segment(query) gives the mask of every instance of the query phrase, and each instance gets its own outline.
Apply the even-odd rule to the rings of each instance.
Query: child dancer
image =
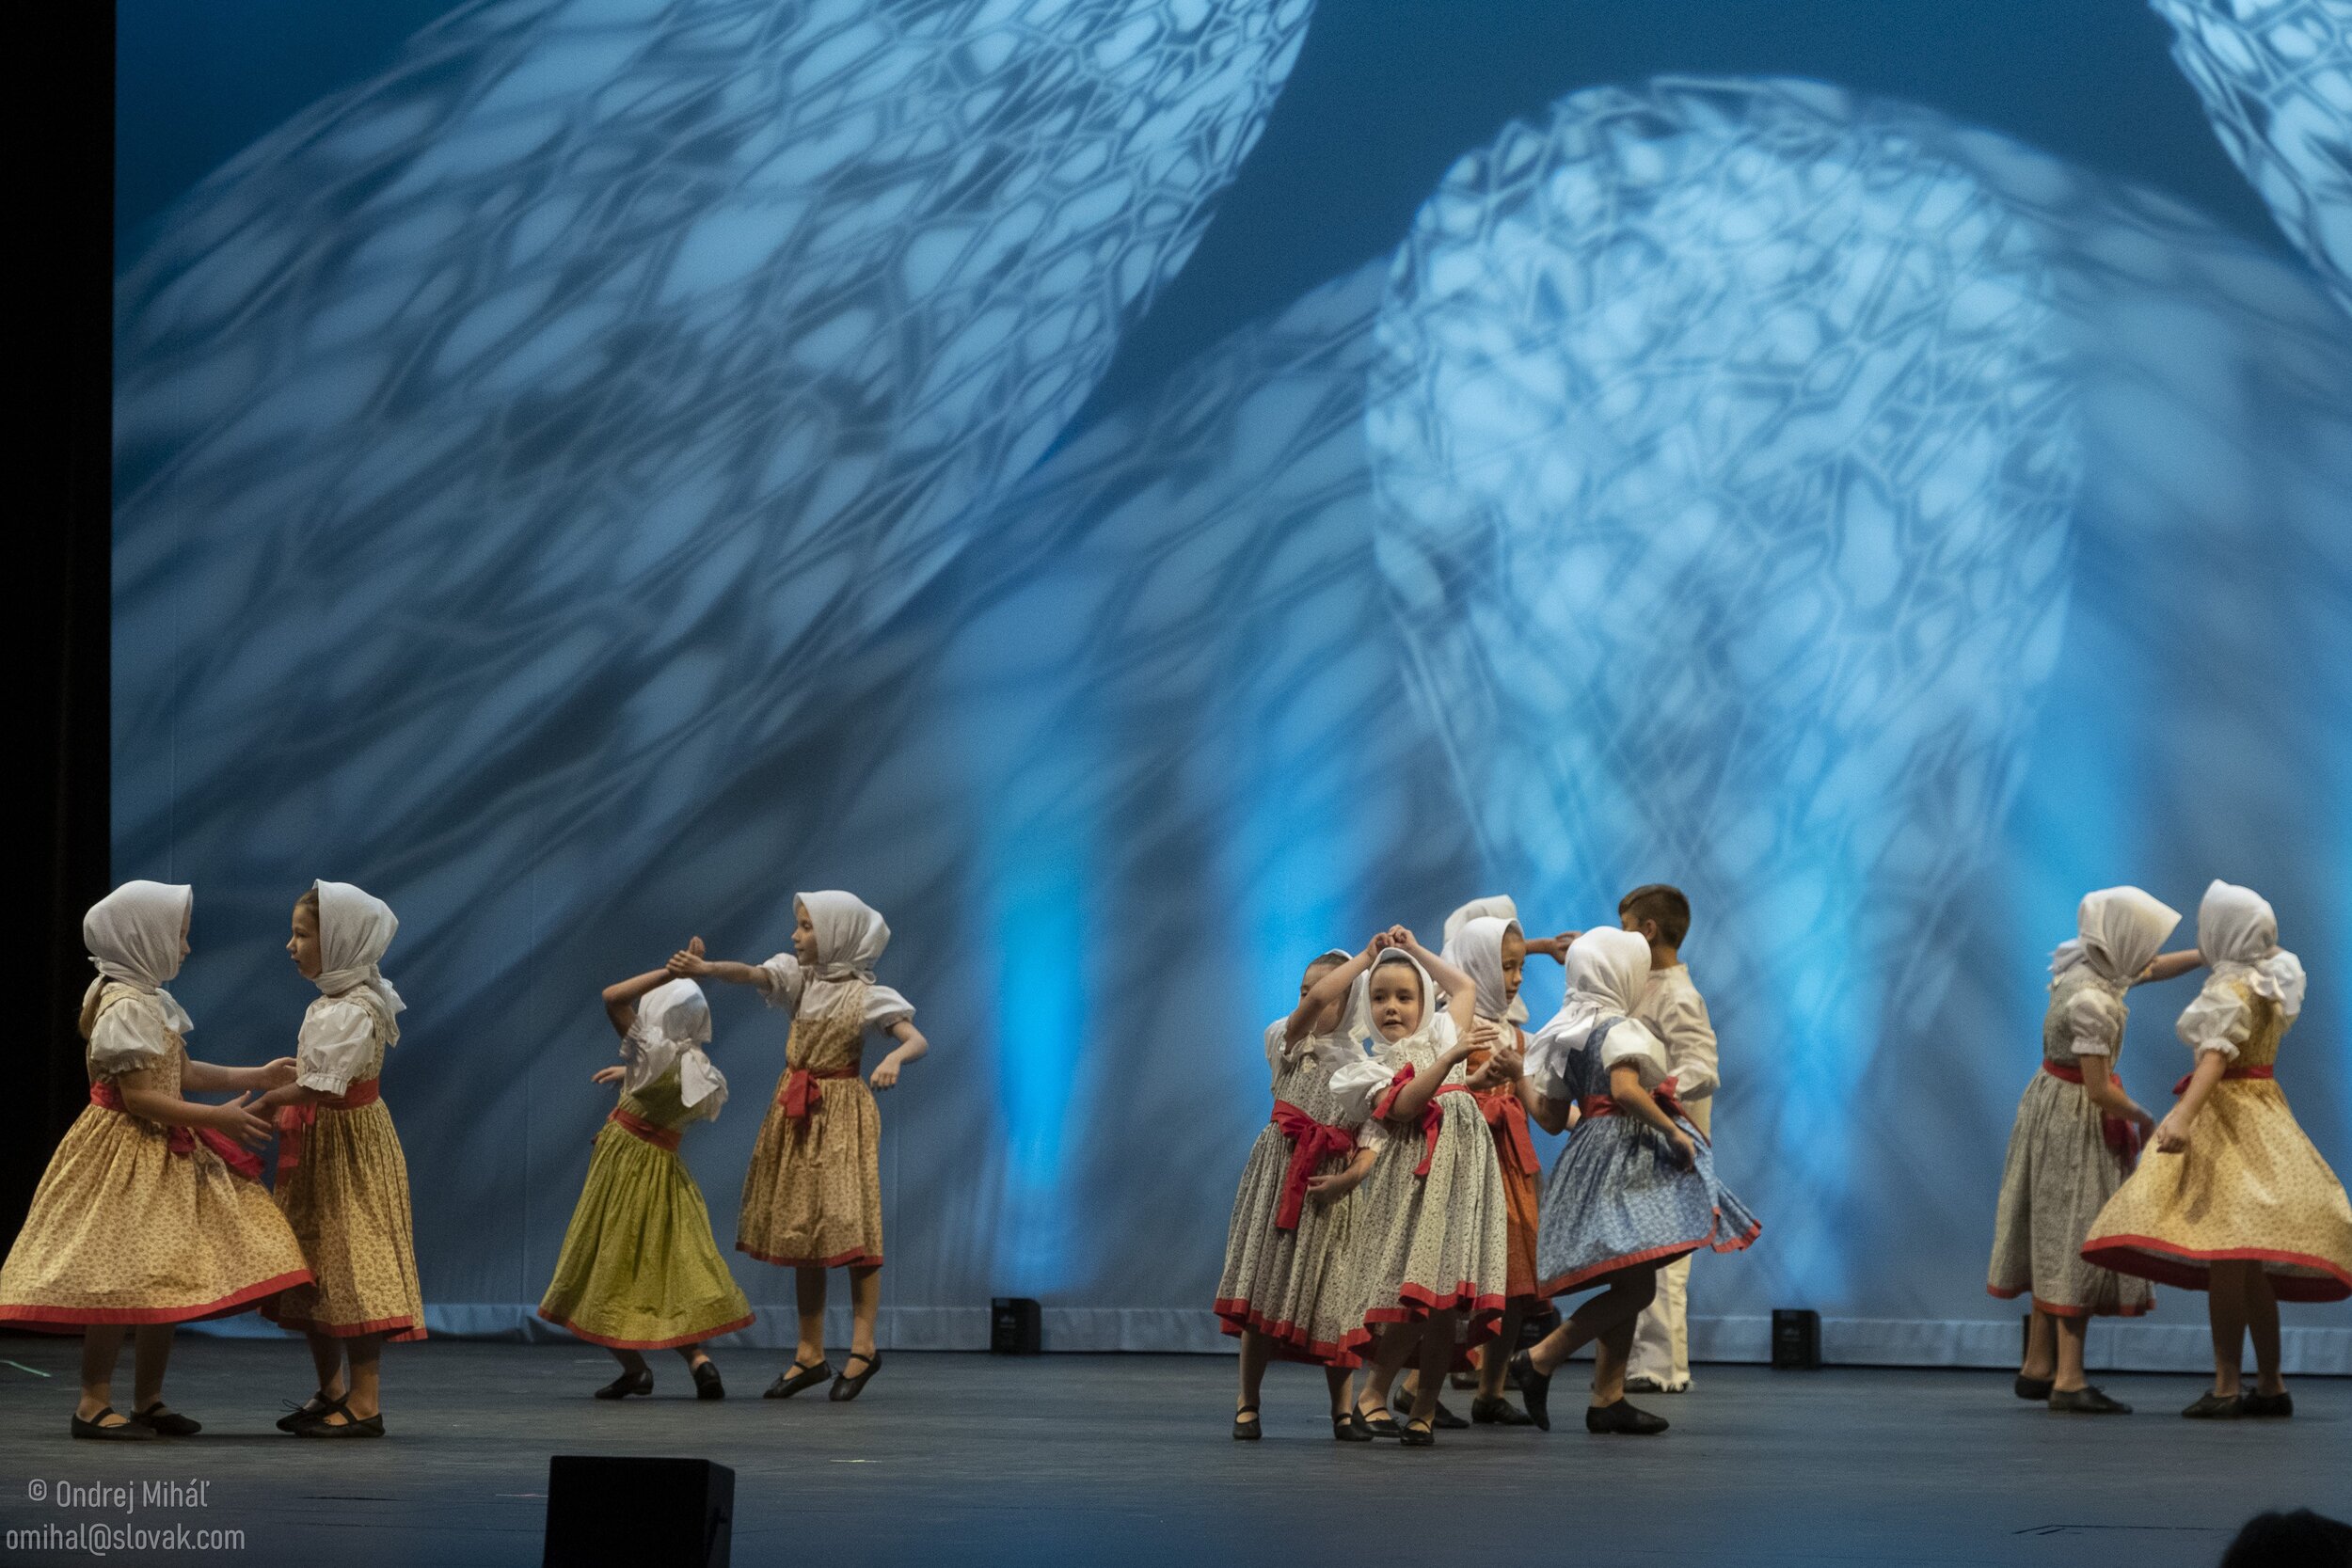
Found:
[[[1545,1192],[1537,1259],[1543,1293],[1554,1296],[1599,1286],[1607,1288],[1513,1362],[1528,1412],[1547,1431],[1549,1383],[1557,1367],[1584,1343],[1596,1342],[1596,1367],[1585,1427],[1593,1433],[1653,1434],[1669,1423],[1629,1403],[1622,1390],[1636,1316],[1654,1297],[1658,1267],[1705,1245],[1727,1252],[1749,1246],[1761,1227],[1716,1176],[1710,1151],[1669,1090],[1663,1048],[1634,1017],[1648,979],[1648,942],[1623,929],[1584,932],[1569,949],[1567,1001],[1537,1035],[1527,1067],[1539,1095],[1537,1118],[1549,1132],[1564,1130],[1573,1110],[1581,1118]]]
[[[1711,1105],[1719,1082],[1717,1040],[1706,1005],[1678,953],[1689,928],[1691,913],[1686,895],[1669,884],[1647,884],[1626,895],[1618,906],[1621,928],[1645,937],[1650,951],[1650,978],[1634,1015],[1665,1048],[1669,1085],[1698,1134],[1711,1145]],[[1626,1386],[1629,1392],[1682,1393],[1691,1387],[1687,1318],[1687,1289],[1692,1258],[1688,1255],[1661,1267],[1656,1299],[1637,1317]]]
[[[2136,1316],[2152,1309],[2152,1293],[2144,1280],[2090,1265],[2080,1257],[2091,1222],[2128,1175],[2153,1118],[2131,1099],[2114,1073],[2126,1022],[2125,990],[2136,982],[2175,974],[2198,961],[2195,953],[2158,958],[2158,948],[2179,923],[2180,914],[2135,886],[2093,891],[2078,906],[2078,935],[2053,953],[2041,1069],[2021,1099],[2008,1148],[1987,1290],[2007,1300],[2030,1291],[2033,1309],[2026,1357],[2013,1386],[2018,1398],[2045,1400],[2056,1412],[2126,1414],[2130,1408],[2085,1383],[2084,1337],[2091,1315]]]
[[[786,1071],[758,1134],[743,1186],[737,1248],[763,1261],[795,1269],[800,1337],[793,1363],[766,1391],[765,1398],[787,1398],[830,1378],[832,1402],[854,1400],[882,1363],[875,1340],[882,1252],[878,1106],[859,1070],[866,1034],[886,1033],[900,1042],[873,1070],[870,1090],[887,1090],[904,1067],[928,1053],[928,1042],[912,1022],[914,1008],[904,996],[877,983],[873,966],[891,936],[881,915],[849,893],[831,891],[797,895],[792,950],[757,966],[705,960],[697,944],[672,957],[672,975],[754,985],[770,1005],[792,1018]],[[836,1266],[849,1269],[854,1315],[850,1354],[837,1377],[824,1352],[825,1272]]]
[[[1529,944],[1516,917],[1473,916],[1455,930],[1444,955],[1469,975],[1473,985],[1475,1015],[1465,1069],[1489,1081],[1475,1096],[1492,1134],[1502,1176],[1506,1216],[1505,1301],[1497,1337],[1482,1347],[1470,1419],[1473,1423],[1529,1427],[1533,1419],[1508,1402],[1504,1392],[1506,1372],[1524,1315],[1541,1308],[1547,1299],[1536,1291],[1535,1259],[1541,1169],[1528,1125],[1535,1096],[1521,1069],[1527,1038],[1514,1019],[1526,1017],[1519,995]]]
[[[1232,1435],[1242,1441],[1262,1436],[1259,1402],[1264,1369],[1275,1354],[1326,1366],[1335,1440],[1370,1442],[1372,1434],[1348,1402],[1349,1370],[1359,1362],[1343,1345],[1357,1325],[1342,1277],[1344,1260],[1357,1244],[1357,1206],[1350,1196],[1370,1170],[1377,1144],[1360,1141],[1372,1090],[1386,1079],[1357,1073],[1350,1093],[1334,1087],[1335,1075],[1365,1061],[1363,1050],[1345,1027],[1349,990],[1375,956],[1370,946],[1356,956],[1335,948],[1313,959],[1301,981],[1299,1004],[1287,1018],[1267,1025],[1263,1043],[1273,1079],[1274,1115],[1252,1147],[1234,1201],[1216,1307],[1224,1332],[1240,1336],[1240,1385]]]
[[[1503,1305],[1508,1263],[1507,1206],[1492,1140],[1473,1093],[1496,1081],[1491,1074],[1466,1075],[1461,1065],[1476,1044],[1465,1036],[1474,1016],[1474,984],[1459,969],[1423,947],[1399,926],[1375,940],[1375,958],[1357,986],[1357,1027],[1378,1038],[1377,1063],[1390,1076],[1373,1109],[1390,1128],[1359,1196],[1356,1299],[1363,1304],[1348,1349],[1375,1342],[1375,1361],[1357,1410],[1375,1433],[1397,1430],[1386,1405],[1395,1373],[1411,1358],[1422,1370],[1401,1438],[1410,1447],[1434,1444],[1438,1393],[1462,1328],[1472,1345],[1491,1337]]]
[[[277,1196],[315,1277],[314,1284],[287,1291],[264,1315],[306,1334],[318,1379],[317,1392],[278,1425],[302,1437],[380,1438],[380,1349],[387,1339],[411,1342],[427,1337],[413,1243],[408,1180],[397,1131],[379,1093],[385,1055],[401,1036],[396,1017],[405,1005],[378,967],[399,927],[389,906],[352,884],[319,880],[295,904],[287,950],[297,970],[321,991],[305,1013],[298,1042],[294,1082],[263,1097],[278,1112],[279,1148]]]
[[[2280,1041],[2300,1010],[2307,982],[2297,957],[2279,946],[2272,907],[2250,890],[2215,880],[2200,904],[2199,947],[2213,972],[2176,1029],[2195,1056],[2195,1069],[2175,1087],[2179,1101],[2155,1128],[2151,1155],[2097,1214],[2082,1255],[2096,1265],[2207,1292],[2216,1372],[2214,1386],[2183,1412],[2194,1418],[2287,1417],[2294,1407],[2280,1378],[2277,1301],[2337,1301],[2352,1295],[2352,1208],[2344,1187],[2298,1126],[2273,1074]],[[2240,1354],[2250,1328],[2259,1377],[2254,1393],[2242,1392]]]
[[[641,1352],[674,1348],[687,1362],[699,1400],[723,1399],[723,1384],[704,1342],[751,1324],[755,1315],[715,1244],[703,1195],[676,1150],[684,1129],[696,1121],[715,1119],[726,1098],[726,1083],[703,1049],[712,1036],[707,1000],[694,981],[670,978],[665,968],[635,976],[603,990],[604,1009],[621,1037],[622,1064],[598,1070],[592,1081],[621,1085],[619,1101],[596,1137],[589,1172],[538,1315],[613,1353],[622,1375],[594,1393],[600,1401],[651,1394],[654,1377]]]
[[[310,1278],[295,1239],[258,1182],[231,1173],[257,1177],[270,1124],[247,1103],[250,1094],[292,1079],[295,1064],[285,1058],[256,1069],[227,1069],[188,1058],[183,1038],[194,1025],[164,985],[175,977],[188,950],[192,888],[135,880],[117,889],[85,914],[85,940],[99,975],[86,993],[79,1023],[90,1084],[89,1101],[54,1153],[0,1274],[0,1323],[84,1336],[80,1399],[69,1428],[77,1439],[141,1440],[194,1434],[200,1424],[166,1407],[161,1393],[175,1323],[235,1314]],[[136,1333],[135,1389],[129,1415],[111,1407],[113,1373],[126,1329]],[[183,1091],[236,1091],[236,1099],[217,1106],[183,1099]]]

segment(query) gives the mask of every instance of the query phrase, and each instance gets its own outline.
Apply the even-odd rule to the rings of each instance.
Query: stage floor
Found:
[[[2004,1373],[1702,1367],[1694,1393],[1644,1401],[1677,1423],[1658,1440],[1599,1439],[1583,1434],[1573,1371],[1553,1385],[1560,1420],[1551,1433],[1472,1428],[1425,1451],[1330,1442],[1319,1371],[1278,1366],[1268,1379],[1266,1440],[1247,1446],[1229,1439],[1232,1364],[1221,1357],[895,1354],[856,1403],[757,1399],[782,1363],[773,1354],[723,1354],[731,1398],[698,1404],[675,1356],[657,1357],[658,1395],[611,1405],[586,1398],[612,1363],[580,1347],[441,1343],[387,1349],[387,1440],[336,1444],[298,1441],[272,1431],[280,1397],[308,1392],[299,1346],[182,1338],[169,1384],[174,1404],[208,1423],[201,1437],[130,1448],[68,1440],[76,1342],[0,1338],[0,1356],[55,1375],[0,1366],[0,1524],[242,1529],[244,1548],[200,1554],[207,1561],[312,1561],[339,1568],[538,1563],[549,1453],[683,1455],[714,1458],[737,1471],[736,1562],[1028,1565],[1393,1561],[1427,1546],[1433,1562],[1570,1560],[1611,1565],[2015,1564],[2070,1568],[2209,1568],[2243,1518],[2268,1505],[2352,1510],[2352,1380],[2302,1379],[2294,1420],[2207,1426],[2177,1417],[2199,1386],[2186,1376],[2120,1375],[2100,1381],[2141,1412],[2126,1418],[2063,1418],[2011,1399]],[[202,1507],[56,1508],[55,1487],[206,1481]],[[30,1552],[10,1561],[82,1560],[66,1553]]]

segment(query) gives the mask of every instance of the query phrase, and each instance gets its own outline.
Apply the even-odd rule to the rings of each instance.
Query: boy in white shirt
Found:
[[[1634,1015],[1666,1046],[1671,1083],[1692,1123],[1710,1138],[1711,1102],[1719,1082],[1717,1039],[1705,1005],[1677,952],[1691,923],[1687,895],[1669,884],[1647,884],[1626,895],[1619,904],[1620,927],[1643,936],[1650,943],[1651,978]],[[1629,1392],[1685,1393],[1691,1386],[1687,1332],[1687,1285],[1692,1259],[1685,1257],[1660,1271],[1655,1300],[1638,1317],[1626,1386]]]

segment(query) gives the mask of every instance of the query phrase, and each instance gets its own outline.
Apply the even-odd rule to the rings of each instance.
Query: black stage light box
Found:
[[[1774,1309],[1772,1314],[1772,1367],[1776,1370],[1818,1370],[1823,1366],[1820,1344],[1820,1321],[1818,1312],[1808,1309]]]
[[[700,1459],[555,1455],[550,1458],[543,1568],[729,1568],[735,1472],[725,1465]]]
[[[1041,1307],[1036,1300],[1025,1298],[992,1298],[991,1351],[1002,1354],[1037,1354],[1041,1353]]]

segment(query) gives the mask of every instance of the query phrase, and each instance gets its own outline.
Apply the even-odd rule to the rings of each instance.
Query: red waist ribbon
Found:
[[[776,1102],[795,1124],[797,1131],[804,1131],[810,1116],[822,1103],[822,1092],[818,1085],[820,1080],[837,1081],[858,1077],[859,1068],[855,1063],[843,1069],[820,1070],[795,1068],[788,1070],[779,1091]]]
[[[1669,1076],[1650,1091],[1652,1100],[1672,1118],[1686,1122],[1690,1120],[1687,1111],[1677,1097],[1676,1080]],[[1586,1118],[1612,1117],[1625,1114],[1613,1095],[1587,1095],[1580,1103],[1580,1114]],[[1708,1141],[1703,1133],[1698,1133],[1693,1123],[1689,1130],[1703,1142]]]
[[[2275,1067],[2267,1065],[2230,1067],[2221,1076],[2223,1081],[2239,1080],[2251,1080],[2269,1081],[2275,1079]],[[2193,1080],[2193,1072],[2185,1075],[2173,1085],[2172,1094],[2176,1097],[2183,1095]]]
[[[1417,1119],[1424,1140],[1424,1149],[1414,1175],[1425,1177],[1431,1168],[1441,1130],[1442,1113],[1437,1099],[1444,1094],[1470,1092],[1464,1085],[1449,1085],[1435,1090]],[[1397,1098],[1415,1076],[1415,1069],[1409,1064],[1399,1069],[1375,1105],[1373,1116],[1378,1119],[1387,1120]]]
[[[2137,1125],[2127,1118],[2102,1111],[2101,1127],[2103,1140],[2107,1148],[2118,1156],[2127,1169],[2135,1166],[2141,1148],[2141,1136]],[[2056,1063],[2045,1059],[2042,1064],[2043,1071],[2058,1079],[2079,1085],[2084,1083],[2084,1076],[2079,1067]]]
[[[1478,1096],[1480,1106],[1494,1135],[1499,1152],[1522,1174],[1540,1175],[1540,1164],[1533,1142],[1526,1108],[1514,1089],[1502,1088]]]
[[[610,1122],[617,1124],[625,1131],[644,1141],[672,1152],[677,1151],[682,1134],[676,1130],[665,1129],[647,1119],[616,1106],[607,1118]]]
[[[1281,1199],[1275,1223],[1279,1230],[1295,1230],[1303,1212],[1308,1184],[1324,1158],[1351,1154],[1357,1142],[1352,1130],[1317,1121],[1294,1103],[1277,1100],[1270,1121],[1293,1145],[1293,1154],[1286,1168]]]
[[[321,1110],[350,1111],[380,1101],[380,1078],[352,1082],[342,1094],[310,1103],[280,1107],[276,1117],[279,1139],[278,1169],[281,1176],[300,1165],[307,1136]]]
[[[168,1152],[178,1156],[190,1156],[199,1142],[214,1151],[236,1175],[258,1180],[263,1171],[261,1157],[215,1129],[168,1124],[166,1128]],[[100,1081],[90,1085],[89,1102],[117,1113],[129,1114],[119,1090],[111,1081]]]

